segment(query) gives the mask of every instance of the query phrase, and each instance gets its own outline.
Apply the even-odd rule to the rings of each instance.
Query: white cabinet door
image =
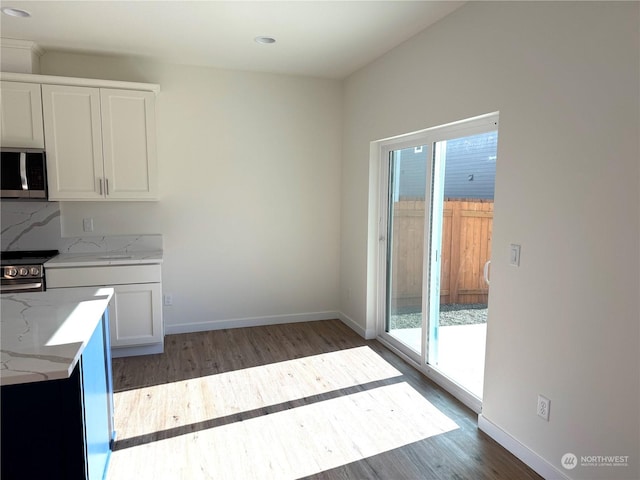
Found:
[[[111,336],[111,346],[114,348],[128,346],[134,346],[154,344],[163,342],[163,332],[161,294],[161,283],[156,283],[143,284],[119,285],[113,287],[115,291],[114,299],[110,304],[109,313]]]
[[[99,89],[95,88],[54,85],[42,85],[43,108],[49,187],[49,199],[54,200],[99,200],[103,198],[103,162]]]
[[[49,197],[53,200],[157,200],[157,169],[155,121],[155,97],[153,92],[53,85],[42,85],[45,136],[49,181]]]
[[[41,90],[38,84],[2,81],[0,85],[0,146],[5,147],[34,148],[44,148],[44,142],[42,108]]]
[[[155,95],[151,92],[124,90],[100,89],[105,180],[107,187],[107,199],[153,199],[157,197],[157,175],[155,111]]]

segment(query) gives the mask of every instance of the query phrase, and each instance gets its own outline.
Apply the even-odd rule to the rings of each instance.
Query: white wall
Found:
[[[203,329],[252,323],[310,318],[334,318],[338,309],[341,123],[342,89],[339,81],[169,65],[133,59],[48,52],[41,59],[41,73],[45,74],[160,83],[157,110],[159,176],[161,199],[158,203],[132,203],[62,202],[62,233],[66,236],[82,235],[82,217],[94,217],[95,235],[162,233],[164,238],[163,291],[173,294],[174,306],[163,308],[168,332]]]
[[[531,453],[541,470],[562,472],[572,478],[639,478],[640,442],[639,348],[640,230],[639,161],[640,51],[638,3],[472,2],[348,78],[345,84],[344,144],[342,174],[341,311],[363,329],[374,329],[376,217],[369,208],[375,206],[375,169],[370,168],[369,142],[499,110],[500,123],[486,369],[483,419],[516,441],[512,443]],[[559,460],[568,451],[580,456],[595,455],[629,455],[629,467],[580,467],[564,471]],[[551,399],[551,418],[548,424],[535,415],[538,392]],[[522,244],[521,268],[507,265],[509,243]]]

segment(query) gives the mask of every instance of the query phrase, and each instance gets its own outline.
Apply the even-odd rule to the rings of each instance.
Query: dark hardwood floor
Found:
[[[117,440],[111,462],[109,479],[240,479],[257,478],[292,479],[540,479],[537,474],[477,429],[477,415],[377,342],[364,340],[338,320],[172,335],[165,338],[165,354],[113,359]]]

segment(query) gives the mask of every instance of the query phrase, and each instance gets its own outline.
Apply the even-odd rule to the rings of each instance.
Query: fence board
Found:
[[[488,287],[483,276],[484,265],[490,259],[493,216],[493,202],[485,200],[452,200],[444,201],[441,255],[441,285],[440,298],[441,304],[466,303],[487,303]],[[396,306],[420,306],[422,294],[425,201],[400,201],[394,203],[392,280],[394,287],[394,297],[391,302]]]
[[[400,201],[393,204],[393,240],[392,245],[393,253],[391,269],[391,274],[394,296],[391,300],[391,308],[394,309],[410,306],[418,308],[421,306],[422,292],[422,274],[424,241],[424,215],[425,201]]]

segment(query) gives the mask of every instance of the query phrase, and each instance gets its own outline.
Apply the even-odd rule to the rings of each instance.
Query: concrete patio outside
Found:
[[[439,351],[437,364],[432,366],[482,400],[486,339],[486,323],[445,326],[439,327]],[[421,328],[404,328],[390,330],[389,333],[415,351],[420,353],[421,335]]]

